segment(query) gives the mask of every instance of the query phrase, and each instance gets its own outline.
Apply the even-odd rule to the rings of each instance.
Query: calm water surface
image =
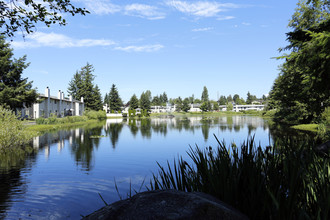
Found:
[[[234,142],[239,145],[250,135],[255,135],[256,143],[266,146],[270,144],[272,140],[267,122],[261,118],[245,116],[233,116],[231,117],[216,117],[204,118],[200,117],[178,118],[157,118],[149,120],[135,120],[109,119],[102,125],[92,129],[84,128],[48,133],[33,140],[33,146],[37,151],[29,156],[20,155],[13,157],[0,157],[0,219],[78,219],[102,207],[104,204],[99,195],[99,192],[107,203],[111,203],[127,196],[130,186],[138,191],[145,179],[144,186],[148,183],[152,173],[158,170],[156,161],[164,165],[167,159],[171,161],[179,155],[188,160],[186,151],[196,144],[200,147],[218,146],[213,134],[228,144]],[[119,195],[115,188],[115,181],[118,187]],[[141,191],[146,190],[143,186]]]

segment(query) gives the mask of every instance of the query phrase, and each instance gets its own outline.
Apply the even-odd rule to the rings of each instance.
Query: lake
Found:
[[[190,161],[186,153],[190,147],[197,145],[201,148],[218,146],[214,135],[228,144],[235,142],[238,146],[246,140],[248,136],[255,136],[256,143],[264,147],[270,145],[276,132],[272,132],[267,121],[259,117],[243,116],[230,116],[226,117],[191,117],[157,118],[137,120],[110,119],[93,128],[80,128],[49,133],[39,137],[34,138],[31,144],[36,151],[27,156],[22,154],[13,156],[0,157],[0,219],[78,219],[104,206],[99,193],[108,204],[123,198],[127,198],[130,189],[143,192],[153,172],[157,172],[158,168],[156,161],[165,166],[167,159],[172,163],[174,158],[181,156],[188,161]]]

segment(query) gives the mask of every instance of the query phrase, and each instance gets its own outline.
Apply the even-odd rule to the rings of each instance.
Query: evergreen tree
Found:
[[[181,97],[179,96],[176,100],[175,102],[176,106],[176,111],[179,112],[181,111],[183,107],[183,103]]]
[[[103,103],[106,104],[110,103],[109,102],[109,98],[108,93],[106,93],[104,99]]]
[[[253,101],[257,100],[256,96],[255,95],[251,95],[249,91],[247,94],[246,104],[252,104]]]
[[[93,88],[92,93],[92,100],[94,101],[90,102],[90,107],[89,105],[90,109],[92,109],[98,111],[103,109],[102,97],[98,85],[97,85]]]
[[[108,102],[110,109],[110,111],[118,111],[120,110],[122,105],[122,101],[120,97],[117,89],[115,85],[113,83],[109,93],[109,104]]]
[[[224,96],[220,96],[219,100],[218,101],[219,105],[226,105],[227,103],[227,98]]]
[[[12,58],[13,54],[13,49],[11,49],[9,44],[5,42],[5,38],[2,36],[0,36],[0,105],[4,105],[9,107],[10,109],[14,110],[17,108],[21,108],[25,106],[28,107],[35,103],[37,99],[38,95],[35,89],[32,88],[32,81],[28,82],[28,78],[22,78],[23,71],[30,65],[25,63],[26,59],[26,55],[18,59]]]
[[[86,108],[94,110],[98,110],[102,109],[102,101],[100,92],[98,87],[94,85],[93,81],[94,81],[95,77],[92,73],[94,72],[94,68],[91,64],[87,63],[86,66],[82,67],[80,71],[77,71],[70,82],[69,81],[68,93],[70,96],[71,94],[74,99],[78,100],[82,97],[84,98],[84,102],[86,106]]]
[[[136,95],[134,93],[130,100],[130,109],[137,109],[139,105],[139,101]]]
[[[154,96],[154,97],[152,101],[152,105],[158,106],[161,105],[161,102],[159,97],[158,96]]]
[[[69,83],[69,87],[68,87],[67,91],[69,95],[72,95],[73,99],[79,100],[82,96],[81,91],[82,93],[83,83],[82,74],[80,74],[77,70],[73,77]]]
[[[186,98],[183,100],[182,107],[182,111],[187,112],[190,110],[190,102],[188,98]]]
[[[204,86],[201,98],[202,103],[203,102],[208,102],[209,100],[209,96],[208,91],[206,87],[207,86]]]
[[[230,94],[227,98],[227,103],[228,103],[233,101],[233,99],[231,95]]]
[[[189,97],[189,101],[192,105],[193,104],[195,100],[194,95],[193,93],[192,96]]]
[[[150,111],[151,105],[150,96],[151,98],[151,93],[148,89],[147,91],[142,93],[140,97],[140,108],[143,110]]]
[[[163,92],[162,97],[162,104],[165,105],[166,105],[167,101],[168,103],[168,98],[166,92]]]
[[[233,101],[237,104],[240,98],[241,97],[237,94],[236,93],[233,97]]]
[[[298,6],[288,26],[293,30],[287,34],[287,38],[289,45],[281,50],[289,50],[290,53],[278,58],[283,58],[286,60],[280,68],[280,73],[274,84],[270,93],[270,101],[268,106],[277,109],[275,117],[276,120],[289,123],[308,123],[318,120],[321,114],[330,104],[330,48],[330,7],[329,0],[315,0],[313,1],[299,1]]]

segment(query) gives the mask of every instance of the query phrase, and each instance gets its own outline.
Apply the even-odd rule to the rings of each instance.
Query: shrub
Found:
[[[6,109],[1,106],[0,107],[0,150],[13,149],[27,145],[32,138],[35,134],[34,132],[28,131],[24,129],[24,126],[22,122],[16,118],[16,115],[10,110]]]
[[[125,119],[127,117],[127,113],[122,113],[122,115]]]
[[[88,117],[88,119],[101,120],[103,120],[107,118],[106,113],[106,112],[101,110],[97,111],[91,110],[87,110],[89,111],[85,111],[84,114],[84,115]]]

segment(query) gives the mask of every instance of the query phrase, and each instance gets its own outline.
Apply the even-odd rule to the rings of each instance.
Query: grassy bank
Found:
[[[25,125],[26,130],[30,131],[39,132],[35,135],[40,135],[40,133],[44,133],[49,131],[53,131],[57,130],[66,129],[85,126],[91,126],[89,125],[95,124],[99,125],[101,121],[93,119],[95,120],[90,120],[75,122],[68,123],[52,124],[43,124],[29,125]],[[101,123],[103,123],[102,121]]]
[[[106,118],[106,113],[103,111],[86,111],[83,116],[69,116],[61,118],[57,118],[56,116],[52,115],[51,117],[47,118],[38,118],[36,121],[36,125],[26,125],[26,129],[30,131],[33,131],[41,133],[49,131],[78,127],[85,126],[89,126],[94,124],[98,125],[102,120],[103,122]]]
[[[320,125],[316,124],[302,124],[298,125],[295,125],[290,127],[292,128],[300,130],[307,131],[318,132],[318,126]]]
[[[218,141],[219,146],[215,148],[210,147],[203,150],[197,147],[195,149],[191,148],[188,154],[194,163],[189,164],[181,158],[175,160],[173,166],[168,162],[166,167],[159,164],[159,174],[154,174],[150,184],[150,189],[175,189],[190,192],[195,191],[207,193],[238,209],[252,219],[329,219],[330,201],[330,162],[329,155],[314,150],[312,143],[300,143],[290,140],[280,143],[275,143],[273,147],[256,147],[252,137],[239,148],[234,144],[228,147],[223,143]]]

